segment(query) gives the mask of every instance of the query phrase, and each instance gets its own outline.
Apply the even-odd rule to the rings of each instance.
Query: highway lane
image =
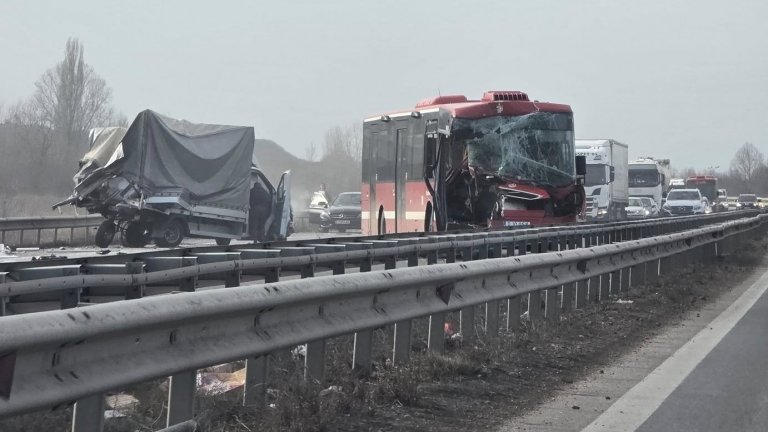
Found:
[[[640,431],[645,432],[678,431],[768,431],[768,290],[768,271],[764,268],[703,309],[691,312],[684,321],[647,340],[643,345],[623,355],[599,371],[578,382],[564,386],[556,395],[524,416],[511,419],[498,432],[526,431],[551,432],[577,431],[596,432]]]
[[[664,401],[661,405],[637,430],[643,432],[692,431],[706,432],[725,431],[768,431],[768,293],[764,293],[739,322]]]

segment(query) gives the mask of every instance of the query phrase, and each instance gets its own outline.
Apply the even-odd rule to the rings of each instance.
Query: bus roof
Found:
[[[481,118],[493,116],[518,116],[536,112],[573,113],[569,105],[546,102],[530,101],[527,94],[519,91],[486,91],[480,100],[468,100],[464,95],[448,95],[425,99],[417,103],[414,109],[395,111],[372,117],[366,118],[365,122],[388,118],[413,115],[417,112],[421,114],[446,110],[454,117],[461,118]]]

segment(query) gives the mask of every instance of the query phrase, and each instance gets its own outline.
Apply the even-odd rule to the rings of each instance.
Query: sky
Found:
[[[0,104],[9,105],[33,94],[36,78],[62,58],[66,39],[75,36],[85,45],[85,59],[113,90],[113,104],[130,119],[146,108],[195,122],[254,126],[258,138],[272,139],[297,156],[303,156],[310,141],[320,145],[326,130],[337,125],[345,126],[381,112],[411,108],[419,100],[439,94],[464,94],[474,100],[487,90],[523,90],[533,99],[569,104],[575,112],[576,138],[612,138],[630,145],[630,157],[647,156],[671,159],[672,168],[728,166],[736,150],[747,140],[768,153],[768,0],[597,1],[511,0],[493,1],[398,1],[375,2],[356,0],[310,1],[115,1],[77,0],[65,1],[3,0],[0,4],[0,49],[5,60],[0,68]]]

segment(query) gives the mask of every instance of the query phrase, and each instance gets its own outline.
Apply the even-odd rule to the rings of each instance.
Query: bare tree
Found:
[[[754,182],[763,170],[764,164],[764,156],[751,142],[745,142],[736,153],[731,163],[731,171],[742,180],[743,180],[747,187],[752,188],[755,186]]]
[[[318,150],[317,146],[314,142],[310,142],[306,148],[305,149],[305,159],[311,162],[317,161],[318,157]]]
[[[35,112],[39,113],[41,124],[55,131],[57,141],[68,149],[76,146],[83,133],[93,127],[112,125],[117,118],[111,105],[112,93],[104,80],[95,73],[92,67],[85,63],[83,45],[75,38],[71,38],[66,42],[64,59],[55,66],[47,70],[35,84],[36,90],[29,102]]]
[[[360,125],[356,123],[346,127],[336,126],[325,132],[323,160],[333,159],[354,162],[358,162],[361,160],[362,138],[362,130]]]
[[[346,127],[336,126],[326,131],[323,143],[323,154],[320,161],[326,172],[331,174],[326,182],[331,191],[341,191],[358,190],[361,179],[361,163],[362,131],[360,125],[351,125]]]
[[[50,147],[53,139],[53,132],[51,128],[46,125],[39,107],[34,104],[25,102],[19,102],[7,109],[6,116],[6,122],[13,124],[14,138],[18,145],[20,145],[29,150],[35,149],[39,151],[38,156],[44,156]]]

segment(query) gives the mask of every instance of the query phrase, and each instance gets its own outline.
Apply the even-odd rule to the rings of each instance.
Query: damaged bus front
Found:
[[[370,233],[386,231],[388,227],[397,231],[444,230],[463,228],[555,225],[574,222],[583,209],[584,191],[577,173],[574,149],[573,114],[568,105],[533,102],[523,92],[486,92],[481,100],[469,101],[463,96],[443,96],[422,102],[406,115],[396,113],[366,120],[364,131],[363,226]],[[582,157],[579,173],[583,177],[584,162]],[[392,160],[369,162],[375,157]]]

